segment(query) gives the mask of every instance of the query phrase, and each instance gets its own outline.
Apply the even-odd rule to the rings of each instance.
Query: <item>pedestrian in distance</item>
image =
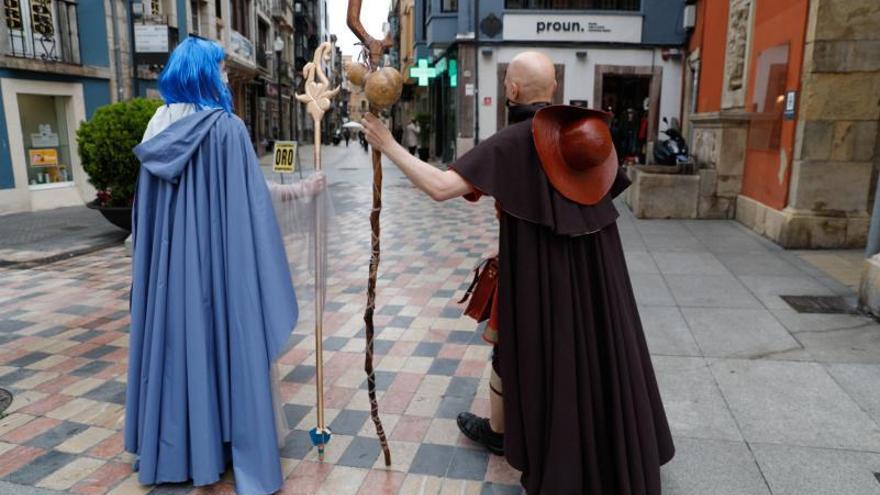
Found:
[[[421,128],[417,121],[412,117],[405,129],[404,138],[404,144],[412,155],[416,155],[420,140],[421,134]]]
[[[474,202],[482,196],[493,196],[500,221],[499,253],[477,279],[472,297],[482,297],[478,319],[489,320],[483,337],[494,345],[490,386],[490,419],[463,412],[458,417],[458,427],[468,438],[505,457],[512,466],[522,472],[521,483],[529,495],[661,495],[660,467],[674,456],[674,446],[642,328],[616,223],[618,213],[611,201],[630,184],[620,168],[608,126],[608,113],[566,105],[550,105],[557,85],[553,62],[545,54],[523,51],[510,61],[504,81],[510,124],[480,144],[442,171],[411,155],[372,114],[363,119],[367,141],[399,167],[415,186],[437,201],[463,197]]]

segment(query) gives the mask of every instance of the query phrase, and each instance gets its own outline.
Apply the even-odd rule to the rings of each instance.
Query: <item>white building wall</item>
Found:
[[[660,48],[568,48],[537,48],[525,45],[510,46],[494,47],[492,55],[488,56],[479,53],[479,94],[480,140],[485,139],[496,132],[497,105],[504,105],[504,94],[498,94],[497,63],[508,63],[516,54],[526,50],[537,50],[546,54],[557,64],[565,64],[564,103],[568,104],[572,100],[587,100],[591,108],[595,108],[594,93],[595,66],[602,65],[642,66],[648,67],[662,66],[661,98],[659,110],[660,129],[666,128],[662,125],[663,117],[681,119],[681,98],[682,64],[680,59],[662,60]],[[579,59],[575,54],[579,51],[587,51],[587,59]],[[492,104],[488,106],[484,105],[485,97],[491,97]]]

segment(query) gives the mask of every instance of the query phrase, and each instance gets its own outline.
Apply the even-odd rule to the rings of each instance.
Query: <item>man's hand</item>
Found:
[[[396,143],[391,133],[385,125],[372,113],[368,113],[361,122],[364,127],[364,133],[367,140],[374,150],[385,153]]]

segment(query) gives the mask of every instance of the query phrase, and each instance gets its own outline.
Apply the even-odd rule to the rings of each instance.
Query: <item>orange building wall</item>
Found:
[[[749,66],[749,80],[746,96],[746,110],[751,111],[752,98],[755,87],[756,62],[762,50],[786,43],[789,43],[788,66],[786,81],[786,91],[795,90],[800,98],[800,85],[805,31],[808,13],[809,0],[757,0],[754,16],[754,24],[751,42]],[[782,210],[786,205],[791,169],[796,120],[784,120],[782,125],[780,145],[784,155],[778,150],[747,150],[743,182],[742,194],[773,208]],[[785,160],[785,170],[780,183],[780,160]]]
[[[729,0],[701,0],[697,5],[697,24],[691,40],[691,51],[700,48],[700,63],[699,86],[697,100],[697,113],[720,111],[721,99],[724,71],[724,64],[729,6]]]

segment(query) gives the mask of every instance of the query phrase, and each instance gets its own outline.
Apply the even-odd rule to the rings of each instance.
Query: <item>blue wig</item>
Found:
[[[189,36],[174,49],[158,81],[159,91],[166,104],[179,103],[193,103],[198,109],[213,108],[224,108],[228,113],[232,111],[231,95],[226,85],[221,81],[220,64],[224,57],[223,48],[215,42],[201,38]]]

